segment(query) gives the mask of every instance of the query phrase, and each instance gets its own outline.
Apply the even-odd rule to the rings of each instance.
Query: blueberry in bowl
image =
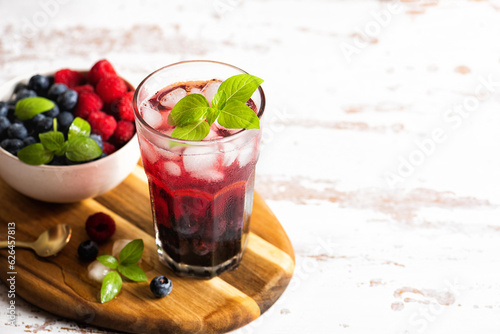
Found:
[[[110,63],[104,59],[94,64],[89,71],[62,69],[27,74],[13,79],[0,86],[0,179],[24,195],[42,201],[58,203],[68,203],[98,196],[114,188],[128,176],[137,164],[140,154],[133,121],[132,102],[134,87],[124,79],[118,76]],[[120,84],[96,90],[99,81],[110,77]]]

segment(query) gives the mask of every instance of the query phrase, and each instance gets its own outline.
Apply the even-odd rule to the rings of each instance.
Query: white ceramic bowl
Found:
[[[14,189],[29,197],[46,202],[63,203],[77,202],[84,199],[98,196],[112,189],[122,182],[133,170],[139,159],[140,153],[136,134],[128,143],[115,152],[104,158],[88,163],[70,166],[58,166],[44,165],[36,166],[25,164],[16,157],[0,147],[0,177]],[[11,96],[16,84],[20,82],[27,83],[30,77],[36,74],[50,74],[56,71],[46,71],[33,73],[15,78],[0,86],[0,101],[7,101]]]

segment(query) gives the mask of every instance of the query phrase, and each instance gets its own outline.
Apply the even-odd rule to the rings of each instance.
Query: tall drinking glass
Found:
[[[170,137],[167,122],[168,114],[174,102],[186,94],[199,93],[206,95],[209,102],[221,81],[231,76],[247,72],[233,66],[215,61],[186,61],[164,67],[147,76],[138,87],[134,97],[134,110],[142,159],[149,185],[152,213],[156,235],[156,242],[160,260],[179,275],[210,278],[237,267],[241,260],[247,244],[252,210],[255,167],[258,159],[261,134],[261,129],[227,130],[213,124],[209,136],[201,141],[188,141]],[[264,111],[265,99],[263,89],[259,87],[247,104],[261,117]]]

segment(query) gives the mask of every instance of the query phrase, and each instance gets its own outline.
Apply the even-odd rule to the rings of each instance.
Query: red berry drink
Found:
[[[179,63],[160,69],[145,79],[138,88],[134,101],[137,129],[143,163],[148,179],[156,239],[160,260],[180,275],[210,278],[237,267],[240,262],[247,243],[252,209],[255,167],[258,158],[261,129],[226,129],[216,123],[211,125],[209,134],[203,141],[188,141],[170,137],[174,127],[167,121],[170,112],[175,104],[187,94],[202,94],[210,101],[223,80],[232,75],[245,72],[224,63],[197,61]],[[246,104],[260,117],[264,109],[264,95],[260,87]]]

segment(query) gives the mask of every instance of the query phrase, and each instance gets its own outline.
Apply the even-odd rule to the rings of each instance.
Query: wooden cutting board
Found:
[[[255,194],[254,205],[248,247],[238,269],[209,280],[202,280],[176,277],[170,270],[159,262],[155,246],[147,183],[142,166],[137,166],[133,173],[118,187],[102,196],[73,204],[49,204],[30,199],[18,193],[0,179],[0,240],[7,240],[7,222],[15,222],[15,240],[34,241],[41,232],[58,223],[67,223],[72,227],[73,235],[68,245],[56,256],[49,258],[40,258],[30,250],[15,248],[16,294],[31,303],[51,313],[78,321],[123,332],[142,333],[206,333],[230,331],[249,323],[265,312],[283,293],[292,277],[294,266],[294,253],[288,237],[278,221],[260,196]],[[87,263],[79,261],[77,254],[78,245],[88,238],[84,228],[86,218],[93,213],[102,211],[109,214],[116,220],[117,230],[111,241],[101,246],[99,254],[111,254],[112,240],[143,238],[145,245],[141,266],[148,277],[148,283],[124,282],[121,292],[113,301],[103,304],[99,303],[100,284],[87,279]],[[173,280],[173,292],[163,299],[155,299],[149,289],[149,282],[157,275],[165,275]],[[8,276],[7,249],[0,249],[0,279],[6,284]]]

